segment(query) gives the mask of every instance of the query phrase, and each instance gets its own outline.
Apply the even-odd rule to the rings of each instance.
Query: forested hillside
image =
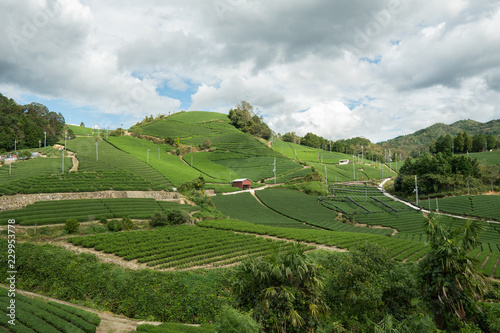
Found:
[[[438,123],[410,134],[394,138],[380,143],[385,146],[393,148],[400,148],[409,151],[430,146],[435,139],[441,136],[449,135],[454,136],[461,132],[466,132],[471,136],[476,134],[493,135],[498,139],[500,138],[500,119],[491,121],[484,123],[478,122],[470,119],[468,120],[461,120],[449,125],[442,123]]]
[[[23,148],[38,147],[40,139],[44,144],[44,132],[46,132],[46,145],[52,145],[57,142],[59,136],[64,130],[65,120],[61,113],[52,112],[44,105],[37,103],[33,103],[25,105],[19,105],[12,99],[0,94],[0,152],[14,150],[16,140],[16,148]]]

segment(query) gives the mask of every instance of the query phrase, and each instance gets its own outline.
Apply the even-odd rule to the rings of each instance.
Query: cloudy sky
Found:
[[[0,92],[22,104],[36,101],[65,116],[67,122],[113,128],[132,125],[146,115],[166,114],[181,110],[201,110],[226,112],[242,100],[251,103],[276,132],[296,131],[300,135],[312,132],[333,140],[361,135],[375,142],[410,133],[437,122],[451,123],[461,119],[473,119],[482,122],[500,118],[500,2],[490,0],[218,0],[1,0],[0,8]]]

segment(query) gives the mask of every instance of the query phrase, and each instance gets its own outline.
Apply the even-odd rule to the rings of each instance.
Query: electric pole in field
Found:
[[[64,166],[65,150],[65,146],[62,150],[62,173],[64,173]]]
[[[415,188],[414,190],[416,194],[416,204],[418,207],[418,190],[417,179],[417,175],[415,175]]]
[[[354,155],[352,156],[353,160],[353,180],[355,181],[356,180],[355,175],[355,166]]]
[[[149,155],[150,149],[148,149],[147,152],[147,164],[149,164]]]
[[[273,169],[274,177],[274,184],[276,184],[276,158],[274,158],[274,165]]]
[[[328,196],[328,181],[327,172],[327,168],[325,164],[325,175],[326,189],[326,193]]]

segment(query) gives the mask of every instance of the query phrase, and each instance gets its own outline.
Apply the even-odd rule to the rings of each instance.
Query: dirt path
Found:
[[[163,323],[159,322],[152,322],[148,321],[131,319],[122,315],[118,315],[108,312],[99,311],[69,302],[63,301],[50,297],[18,289],[16,289],[16,292],[27,297],[42,299],[46,301],[50,301],[78,308],[98,315],[101,319],[101,323],[97,328],[96,333],[127,333],[134,332],[139,325],[144,324],[159,325]],[[0,286],[7,288],[4,284]]]
[[[64,240],[59,239],[54,241],[47,242],[52,245],[58,246],[72,252],[77,254],[84,253],[92,254],[96,256],[98,260],[104,263],[113,264],[126,268],[134,270],[153,269],[154,267],[147,266],[147,263],[140,263],[136,260],[132,260],[128,261],[114,254],[109,253],[105,253],[102,251],[98,251],[93,248],[87,248],[76,246]],[[302,244],[315,247],[319,249],[334,251],[346,252],[348,250],[332,246],[328,246],[324,244],[319,244],[307,242],[299,242]],[[211,265],[196,266],[181,270],[172,268],[164,269],[154,269],[159,271],[185,271],[203,268],[207,269],[214,268],[222,268],[236,265],[237,263],[229,265],[215,267]],[[282,241],[291,243],[297,241],[273,236],[256,234],[252,233],[233,231],[235,233],[255,236],[257,237],[271,239],[278,241]]]
[[[77,158],[75,153],[71,151],[67,151],[67,155],[72,158],[73,165],[69,172],[74,172],[78,171],[79,164],[79,160]]]

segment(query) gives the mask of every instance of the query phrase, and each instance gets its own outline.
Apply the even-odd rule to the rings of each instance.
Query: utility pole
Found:
[[[148,149],[147,152],[147,164],[149,164],[149,155],[150,149]]]
[[[418,207],[418,190],[417,179],[417,175],[415,175],[415,190],[414,190],[416,194],[416,204]]]
[[[41,148],[41,140],[39,140],[39,148]]]
[[[62,150],[62,173],[64,173],[64,164],[65,150],[65,146]]]
[[[327,168],[325,164],[325,173],[326,189],[326,193],[328,196],[328,183],[327,172]]]
[[[15,138],[15,147],[14,152],[17,152],[17,141]]]
[[[276,158],[274,158],[274,166],[273,170],[274,174],[274,184],[276,184]]]
[[[46,132],[44,132],[44,149],[46,146]]]
[[[439,212],[438,199],[436,196],[436,212]]]
[[[364,148],[362,144],[361,148],[362,146],[362,165],[364,162]]]
[[[96,161],[98,161],[98,141],[99,140],[95,139],[96,147]]]
[[[356,180],[355,175],[355,168],[354,155],[352,156],[353,160],[353,180],[355,181]]]

